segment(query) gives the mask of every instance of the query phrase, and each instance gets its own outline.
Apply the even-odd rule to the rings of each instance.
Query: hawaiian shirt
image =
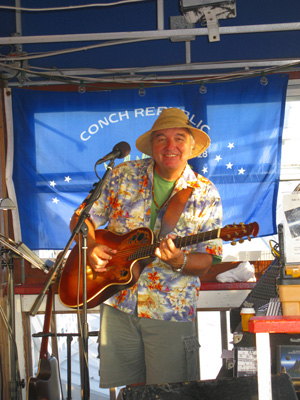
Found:
[[[171,267],[164,263],[158,257],[145,267],[136,283],[131,287],[120,292],[108,299],[105,303],[110,305],[124,312],[132,314],[137,307],[138,316],[152,319],[187,322],[195,319],[196,308],[200,287],[200,279],[196,276],[188,276],[178,272],[174,272]],[[94,224],[95,228],[107,224],[106,229],[120,235],[141,227],[149,227],[150,221],[154,161],[150,158],[140,160],[125,162],[115,167],[108,181],[105,185],[101,196],[93,205],[90,211],[90,218]],[[222,223],[222,208],[219,194],[214,184],[204,177],[193,172],[188,164],[183,173],[175,185],[172,195],[185,188],[192,187],[193,191],[189,198],[173,232],[176,236],[187,236],[220,228]],[[191,252],[205,252],[218,256],[222,256],[222,239],[215,239],[181,248],[187,254]],[[159,211],[153,231],[154,235],[158,235],[160,231],[162,218],[167,207]]]

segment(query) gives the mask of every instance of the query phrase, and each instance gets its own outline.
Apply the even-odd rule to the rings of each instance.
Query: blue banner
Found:
[[[176,107],[183,109],[188,115],[192,124],[208,133],[211,139],[211,145],[205,153],[189,162],[195,170],[213,181],[221,194],[224,212],[224,225],[235,222],[258,222],[260,226],[260,237],[276,233],[276,204],[280,170],[282,133],[286,92],[288,77],[283,75],[268,76],[268,85],[262,86],[258,77],[232,82],[207,84],[207,93],[199,94],[199,85],[194,84],[155,88],[146,88],[146,96],[140,97],[136,89],[84,93],[40,91],[36,90],[12,89],[14,130],[14,167],[13,178],[18,204],[23,242],[32,249],[63,249],[70,237],[69,222],[74,210],[83,200],[98,179],[95,170],[95,163],[112,150],[119,141],[127,141],[131,147],[130,155],[125,159],[135,159],[145,157],[135,149],[135,141],[143,133],[149,129],[163,108]],[[105,171],[105,163],[96,167],[97,174],[101,178]]]

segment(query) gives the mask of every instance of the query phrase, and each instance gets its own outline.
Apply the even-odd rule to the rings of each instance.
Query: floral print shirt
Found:
[[[136,307],[140,317],[162,320],[187,322],[195,319],[196,308],[200,287],[200,279],[196,276],[188,276],[178,272],[174,272],[170,267],[159,259],[156,259],[145,267],[136,283],[131,287],[120,292],[108,299],[105,303],[127,313],[133,313]],[[90,211],[90,218],[94,224],[95,228],[107,224],[106,228],[114,233],[123,234],[140,227],[149,227],[151,210],[153,174],[154,161],[150,158],[140,160],[125,162],[115,167],[100,197],[93,205]],[[206,178],[193,172],[188,164],[184,172],[176,183],[172,195],[187,187],[193,187],[193,192],[189,198],[173,232],[177,236],[187,236],[216,229],[222,226],[222,208],[219,194],[215,186]],[[215,239],[186,247],[182,249],[185,253],[196,252],[207,252],[213,255],[222,256],[222,239]],[[162,217],[166,209],[166,207],[159,212],[154,228],[154,235],[158,236],[161,226]]]

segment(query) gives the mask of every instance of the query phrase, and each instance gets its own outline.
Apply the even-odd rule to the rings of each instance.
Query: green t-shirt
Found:
[[[161,207],[171,194],[175,184],[176,180],[174,181],[168,181],[164,179],[158,174],[154,170],[154,195],[155,201],[154,200],[152,196],[151,212],[150,225],[150,229],[153,230],[159,209],[156,207],[155,200],[159,208]]]

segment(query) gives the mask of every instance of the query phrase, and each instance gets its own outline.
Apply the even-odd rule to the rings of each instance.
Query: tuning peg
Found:
[[[233,246],[237,244],[234,238],[231,243],[232,246],[233,244]]]
[[[239,241],[239,243],[242,243],[240,244],[244,243],[244,239],[241,238]]]
[[[248,241],[251,241],[251,237],[249,236],[247,237]]]

